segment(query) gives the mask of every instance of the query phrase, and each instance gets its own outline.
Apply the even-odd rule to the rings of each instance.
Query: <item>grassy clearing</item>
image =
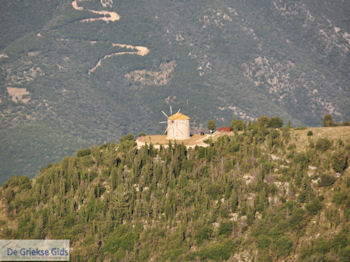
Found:
[[[340,139],[345,143],[350,143],[350,127],[348,126],[340,126],[338,127],[311,127],[304,130],[293,130],[291,133],[291,139],[290,143],[295,144],[298,151],[304,151],[311,141],[315,142],[320,138],[326,138],[330,140],[336,140]],[[313,135],[311,136],[307,136],[308,131],[312,131]]]
[[[148,136],[140,137],[136,140],[143,143],[147,142],[148,144],[152,143],[154,145],[168,145],[169,141],[166,137],[166,135],[151,135],[153,136]],[[182,144],[182,143],[186,146],[204,145],[204,140],[210,137],[210,135],[204,135],[196,134],[194,135],[188,139],[184,140],[179,140],[175,142],[178,144]],[[169,140],[174,144],[175,140]]]

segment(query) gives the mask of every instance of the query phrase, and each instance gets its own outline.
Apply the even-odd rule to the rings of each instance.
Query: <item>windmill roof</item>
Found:
[[[168,120],[187,120],[191,119],[187,116],[179,112],[175,114],[174,114],[168,118],[170,119]]]

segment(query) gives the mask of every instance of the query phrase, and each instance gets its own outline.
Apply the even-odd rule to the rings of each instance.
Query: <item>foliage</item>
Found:
[[[293,241],[289,238],[290,237],[284,236],[280,238],[276,241],[276,245],[278,252],[279,256],[285,257],[289,255],[291,251],[293,246]]]
[[[207,260],[221,261],[229,259],[230,255],[235,252],[235,243],[231,240],[226,240],[221,243],[210,245],[198,251],[193,253],[194,258],[195,257],[200,257],[198,258],[202,261]]]
[[[215,120],[210,120],[207,122],[207,126],[208,130],[212,131],[216,129],[216,125],[214,121]]]
[[[334,121],[333,123],[332,115],[326,114],[325,116],[324,114],[323,126],[326,127],[334,126]]]
[[[102,250],[103,252],[107,252],[112,254],[116,254],[117,252],[121,250],[125,251],[129,251],[133,250],[135,243],[138,239],[138,235],[136,231],[129,226],[127,225],[122,225],[120,226],[114,230],[113,234],[107,239],[104,245]]]
[[[241,132],[212,138],[207,147],[187,148],[183,145],[170,143],[165,147],[156,148],[152,144],[137,149],[133,135],[123,136],[118,144],[108,142],[91,148],[79,150],[76,157],[65,157],[59,162],[44,167],[35,179],[16,176],[4,183],[0,190],[0,205],[3,211],[0,217],[0,237],[6,239],[31,239],[44,238],[71,239],[72,261],[102,260],[121,261],[143,261],[147,260],[162,261],[221,261],[244,255],[249,261],[254,259],[254,254],[258,254],[262,261],[294,260],[295,256],[303,260],[327,257],[340,261],[348,257],[350,219],[348,190],[350,186],[350,180],[347,171],[336,180],[332,175],[334,153],[315,149],[306,144],[302,151],[290,141],[294,134],[286,135],[289,130],[269,128],[258,121],[252,122]],[[344,143],[337,142],[334,147],[347,155]],[[312,243],[304,243],[306,231]],[[315,171],[311,173],[310,165],[315,166]],[[248,255],[241,250],[252,250]],[[318,180],[320,188],[313,185]]]
[[[346,203],[349,198],[347,193],[342,191],[340,192],[335,192],[332,199],[332,202],[339,206],[342,205],[346,204]]]
[[[325,138],[319,138],[316,143],[316,149],[325,152],[323,151],[327,151],[331,146],[331,141],[330,143],[329,139]]]
[[[196,236],[196,239],[199,245],[200,244],[204,241],[207,240],[209,240],[212,235],[213,231],[211,228],[207,226],[202,226],[204,227],[200,227]]]
[[[210,185],[207,188],[207,194],[214,199],[218,199],[219,198],[222,193],[223,195],[224,189],[223,185],[218,183],[215,183]]]
[[[270,118],[268,123],[268,127],[275,128],[281,128],[283,125],[283,121],[280,117],[276,116],[271,118]]]
[[[320,176],[320,180],[318,184],[320,187],[329,186],[333,185],[335,181],[336,180],[334,176],[330,175],[323,174]]]
[[[85,148],[87,149],[81,149],[77,151],[76,155],[77,157],[81,157],[86,156],[91,154],[91,149],[89,148]]]
[[[337,151],[339,152],[335,152],[332,157],[332,166],[335,171],[339,173],[343,173],[344,171],[347,167],[348,158],[345,152],[341,151]]]
[[[231,130],[237,131],[241,131],[245,129],[246,126],[243,120],[238,120],[235,118],[233,118],[230,125]]]
[[[265,116],[261,115],[258,119],[258,123],[262,126],[264,127],[268,127],[269,123],[269,118]]]
[[[190,116],[194,127],[206,126],[206,119],[214,119],[219,127],[232,119],[232,113],[244,121],[257,118],[262,112],[270,117],[279,112],[281,119],[292,121],[295,126],[306,125],[321,125],[323,113],[335,107],[334,121],[344,121],[349,114],[348,65],[347,44],[343,37],[347,27],[348,9],[344,7],[344,1],[327,1],[320,6],[316,0],[304,1],[287,5],[287,12],[282,4],[270,1],[236,1],[234,5],[229,1],[208,0],[178,1],[165,0],[160,4],[159,0],[115,2],[106,7],[101,6],[101,1],[77,1],[86,11],[73,10],[72,1],[46,0],[12,0],[1,2],[1,34],[0,107],[2,111],[0,137],[0,185],[15,174],[33,177],[41,167],[58,161],[66,155],[73,155],[78,149],[117,140],[129,132],[136,134],[142,131],[148,134],[159,133],[165,131],[159,123],[162,119],[160,112],[171,103]],[[94,10],[116,12],[120,15],[120,21],[107,23],[102,21],[82,23],[83,19],[100,18],[100,15],[86,10]],[[29,93],[29,103],[14,102],[6,87],[25,88]],[[123,44],[148,47],[150,51],[146,56],[121,55],[121,52],[134,52],[134,49],[120,48],[114,44]],[[335,33],[333,26],[325,27],[329,20],[343,31]],[[303,23],[309,13],[315,18],[311,23]],[[93,72],[88,72],[96,65],[101,65]],[[284,43],[279,39],[288,39],[289,43]],[[163,70],[174,66],[173,70]]]
[[[233,223],[231,222],[224,222],[226,223],[221,223],[218,229],[218,235],[220,236],[222,235],[227,237],[228,236],[232,233],[233,229]]]
[[[319,200],[314,200],[313,202],[307,205],[306,204],[306,208],[312,215],[316,215],[322,208],[322,206]]]
[[[126,135],[122,137],[121,137],[119,141],[121,142],[119,143],[122,143],[126,141],[133,141],[134,140],[134,136],[132,134],[128,134]]]

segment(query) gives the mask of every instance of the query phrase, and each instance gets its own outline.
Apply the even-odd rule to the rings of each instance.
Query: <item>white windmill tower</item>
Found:
[[[170,105],[170,116],[169,116],[163,111],[161,111],[163,114],[167,119],[167,121],[159,122],[162,123],[167,123],[167,127],[164,133],[164,135],[167,131],[167,139],[174,140],[184,140],[189,138],[190,136],[190,121],[189,123],[190,118],[184,114],[180,113],[180,109],[174,114],[172,114],[172,108]]]

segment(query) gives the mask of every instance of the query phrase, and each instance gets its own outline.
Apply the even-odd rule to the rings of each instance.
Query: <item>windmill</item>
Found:
[[[170,107],[170,116],[169,116],[163,111],[160,112],[167,118],[167,121],[161,121],[160,123],[162,124],[167,123],[167,127],[164,133],[164,134],[167,133],[167,139],[172,139],[181,140],[186,139],[190,137],[190,132],[189,117],[181,113],[180,112],[180,108],[177,112],[177,113],[173,114],[171,104]]]

